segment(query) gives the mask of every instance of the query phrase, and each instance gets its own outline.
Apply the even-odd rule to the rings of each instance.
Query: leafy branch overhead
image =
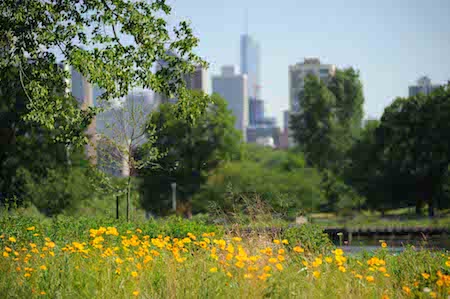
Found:
[[[100,101],[123,97],[133,88],[138,86],[180,98],[180,111],[187,114],[188,110],[183,103],[185,96],[182,75],[193,71],[197,64],[207,65],[193,52],[199,41],[193,34],[188,22],[182,21],[170,32],[167,18],[172,9],[162,0],[150,1],[102,0],[55,0],[43,1],[35,0],[25,1],[5,0],[0,3],[0,34],[2,47],[0,67],[19,66],[21,84],[28,98],[28,110],[24,118],[48,129],[52,129],[64,123],[65,133],[72,132],[70,128],[91,117],[88,113],[76,113],[76,107],[61,109],[62,105],[50,92],[55,86],[64,91],[64,78],[68,76],[63,70],[55,67],[58,61],[70,65],[104,91]],[[155,67],[158,61],[165,61],[166,66],[155,72]],[[32,71],[25,72],[26,65],[31,61],[36,62]],[[76,137],[66,133],[65,139],[72,141]],[[60,115],[64,116],[65,122],[55,120]]]

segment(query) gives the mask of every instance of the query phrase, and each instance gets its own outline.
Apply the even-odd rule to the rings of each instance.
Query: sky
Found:
[[[434,84],[442,84],[450,80],[450,0],[417,1],[413,0],[383,0],[371,1],[349,0],[342,1],[324,0],[318,1],[284,0],[167,0],[173,10],[169,21],[190,20],[194,33],[200,40],[199,46],[195,51],[211,64],[208,71],[210,79],[213,75],[220,74],[220,66],[232,64],[239,66],[239,47],[240,35],[245,32],[245,11],[248,10],[248,32],[260,43],[261,53],[261,95],[266,104],[266,115],[276,117],[280,126],[282,122],[282,112],[288,108],[288,66],[302,61],[306,57],[316,57],[326,64],[334,64],[338,67],[354,67],[360,71],[365,97],[365,117],[380,118],[384,110],[396,97],[404,97],[408,95],[408,86],[414,84],[421,75],[428,75]]]

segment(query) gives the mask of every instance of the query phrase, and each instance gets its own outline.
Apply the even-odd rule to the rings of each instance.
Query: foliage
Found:
[[[305,80],[304,92],[301,96],[301,111],[297,114],[291,115],[291,128],[293,132],[293,138],[298,144],[301,150],[305,153],[306,159],[310,165],[318,167],[320,169],[330,168],[338,160],[338,141],[336,133],[338,123],[333,111],[336,99],[323,82],[320,82],[318,78],[312,75],[308,75]]]
[[[421,94],[407,99],[401,98],[396,99],[390,106],[386,108],[379,127],[376,131],[377,141],[382,152],[381,157],[381,162],[387,174],[401,178],[404,183],[389,187],[398,189],[414,191],[413,197],[416,201],[419,208],[422,202],[426,202],[429,207],[429,215],[432,216],[435,203],[435,198],[442,188],[449,167],[450,159],[449,131],[450,127],[450,87],[446,86],[439,89],[427,96]]]
[[[302,247],[311,252],[324,252],[330,250],[332,246],[332,244],[327,234],[323,232],[322,228],[316,225],[310,224],[304,224],[304,225],[289,227],[283,230],[281,234],[281,239],[287,239],[293,248],[297,244],[301,244]]]
[[[319,189],[320,177],[317,171],[312,168],[303,167],[301,156],[295,157],[295,153],[279,152],[274,152],[266,156],[261,161],[259,157],[268,150],[250,146],[245,154],[248,158],[228,163],[218,168],[210,175],[206,184],[194,199],[195,207],[202,212],[212,204],[227,213],[238,211],[244,211],[252,206],[252,201],[256,196],[271,207],[275,212],[288,217],[292,217],[303,211],[314,209],[321,203],[322,195]],[[296,160],[297,164],[289,163]]]
[[[167,200],[170,194],[170,184],[175,181],[177,185],[178,202],[183,203],[189,203],[191,198],[205,181],[209,172],[223,162],[239,156],[239,144],[240,136],[234,128],[234,119],[224,100],[217,95],[208,96],[200,92],[191,92],[191,101],[205,104],[203,113],[193,123],[191,118],[185,119],[177,117],[174,113],[175,106],[171,104],[164,104],[160,106],[159,110],[151,115],[147,125],[154,129],[153,137],[155,138],[154,147],[163,155],[158,161],[158,168],[145,168],[140,173],[143,177],[142,189],[143,193],[142,206],[147,210],[160,214],[167,213],[168,207]],[[146,157],[145,143],[138,155]]]
[[[248,238],[211,232],[209,227],[203,226],[196,233],[181,231],[178,237],[162,233],[158,237],[147,233],[148,227],[157,228],[157,222],[151,222],[141,227],[131,223],[113,223],[99,219],[90,222],[98,226],[81,227],[77,221],[53,222],[46,224],[25,219],[0,219],[3,229],[0,236],[0,271],[9,275],[0,275],[0,293],[8,297],[28,297],[54,296],[88,298],[96,297],[137,298],[155,297],[160,298],[174,297],[191,298],[261,298],[265,297],[284,298],[294,297],[303,298],[340,298],[344,293],[347,298],[446,298],[450,288],[450,256],[446,253],[408,249],[401,253],[389,253],[389,243],[374,252],[357,255],[349,255],[341,249],[331,250],[318,244],[319,251],[310,251],[301,244],[290,242],[286,239],[273,239],[264,234],[256,238]],[[311,227],[305,227],[291,234],[311,241],[321,233]],[[183,226],[186,220],[175,220],[174,225]],[[82,218],[80,223],[87,224]]]
[[[7,0],[0,3],[0,34],[2,45],[0,67],[7,68],[13,66],[18,68],[22,87],[30,101],[27,107],[28,111],[22,118],[50,130],[55,127],[70,128],[66,134],[59,134],[58,138],[71,143],[81,142],[71,130],[85,117],[73,107],[61,109],[62,99],[49,96],[53,86],[65,88],[62,77],[67,77],[66,72],[55,72],[57,57],[62,57],[62,62],[71,66],[104,91],[101,98],[106,100],[125,96],[134,87],[148,88],[160,93],[176,94],[185,99],[181,75],[194,71],[194,64],[203,63],[191,50],[198,45],[198,39],[194,37],[188,23],[184,20],[174,29],[172,35],[167,28],[166,16],[170,14],[171,8],[162,1],[149,2],[140,0],[131,2],[123,0],[63,1],[43,1],[36,0],[19,2],[11,0]],[[153,72],[154,65],[159,59],[167,62],[168,67]],[[24,69],[30,60],[35,62],[31,77]],[[67,125],[63,126],[55,118],[56,114],[64,119]],[[180,111],[184,113],[186,107],[181,99]],[[169,55],[168,50],[178,55]]]
[[[361,129],[363,115],[364,113],[363,109],[364,99],[362,81],[361,83],[359,71],[352,68],[348,68],[344,69],[336,69],[335,75],[331,77],[327,87],[334,95],[336,100],[335,105],[335,113],[340,124],[343,129],[341,133],[346,135],[350,140],[350,146],[352,141],[351,138],[354,138],[358,136]]]

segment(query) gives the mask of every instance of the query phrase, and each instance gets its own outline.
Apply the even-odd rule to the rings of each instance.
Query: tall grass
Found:
[[[450,294],[450,256],[448,252],[430,252],[410,248],[399,254],[390,254],[386,248],[381,247],[376,252],[350,256],[339,250],[333,250],[327,242],[310,245],[320,234],[310,227],[273,238],[267,234],[235,235],[241,231],[225,232],[222,227],[175,218],[164,220],[134,223],[128,223],[105,219],[84,219],[66,218],[48,221],[22,217],[8,217],[0,219],[0,298],[133,298],[363,298],[447,298]]]

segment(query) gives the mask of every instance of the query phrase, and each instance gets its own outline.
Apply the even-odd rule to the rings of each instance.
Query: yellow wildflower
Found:
[[[46,269],[47,271],[47,267],[45,265],[41,265],[40,268],[40,269],[45,271]]]
[[[276,268],[280,271],[284,270],[283,269],[283,267],[279,262],[277,265],[276,263]]]
[[[236,242],[240,242],[243,240],[239,237],[233,237],[232,240]]]
[[[10,237],[8,240],[13,243],[15,243],[16,242],[16,238],[14,237]]]
[[[387,247],[387,243],[383,242],[382,241],[381,246],[382,248],[386,248]]]
[[[346,273],[344,272],[346,272],[346,268],[342,266],[339,266],[338,268],[340,272]]]
[[[402,289],[408,296],[411,292],[410,288],[406,286],[403,286]]]
[[[283,239],[282,242],[282,243],[286,245],[290,243],[289,242],[287,239]]]
[[[303,253],[304,251],[304,249],[298,246],[296,246],[292,249],[296,252],[299,253]]]
[[[280,244],[280,240],[276,239],[272,241],[274,242],[272,243],[278,244],[276,245]]]
[[[137,277],[138,275],[139,274],[135,271],[134,271],[132,272],[131,273],[132,277]]]
[[[263,268],[264,272],[270,272],[272,268],[270,266],[266,266]]]
[[[318,271],[314,271],[313,273],[313,277],[317,279],[320,277],[320,272]]]
[[[374,282],[374,280],[375,280],[373,276],[366,276],[366,281],[369,282]]]
[[[424,279],[428,279],[430,276],[431,275],[427,273],[423,273],[421,274]]]
[[[278,262],[276,258],[271,258],[267,261],[270,263],[274,264]]]
[[[231,278],[232,277],[234,276],[229,272],[227,272],[226,275]]]
[[[32,226],[27,228],[28,231],[32,231],[35,230],[35,226]]]
[[[139,291],[135,291],[132,293],[134,296],[138,296],[139,295]]]
[[[214,273],[218,271],[217,267],[212,267],[214,268],[210,268],[209,272]]]
[[[330,257],[326,257],[325,260],[327,263],[332,263],[333,259]]]

